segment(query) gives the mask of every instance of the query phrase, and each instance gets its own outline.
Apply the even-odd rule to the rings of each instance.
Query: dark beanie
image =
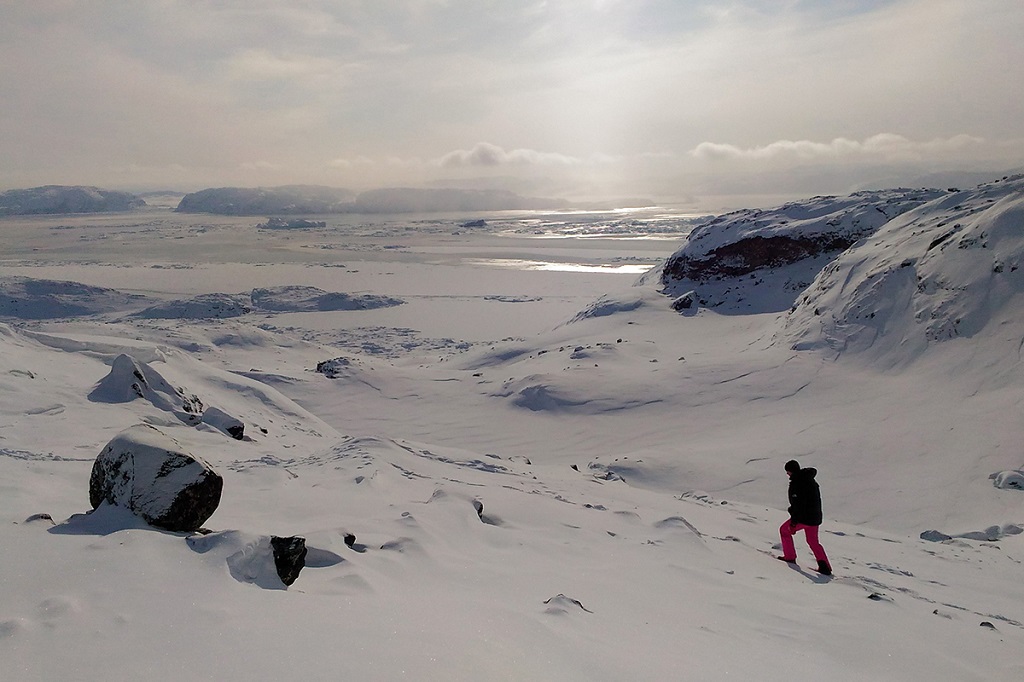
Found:
[[[801,468],[799,464],[796,460],[789,460],[785,465],[785,470],[788,472],[798,472]]]

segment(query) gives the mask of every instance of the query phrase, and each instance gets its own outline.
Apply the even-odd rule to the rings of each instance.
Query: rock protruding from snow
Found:
[[[90,479],[90,502],[95,509],[105,502],[127,509],[151,525],[173,531],[196,531],[214,513],[221,499],[223,480],[208,463],[187,451],[174,439],[152,426],[141,424],[129,428],[113,438],[101,452],[94,463]]]
[[[229,435],[236,440],[243,440],[244,436],[244,423],[239,419],[231,415],[216,407],[209,407],[202,413],[202,422],[218,429]]]
[[[676,297],[690,290],[695,291],[697,300],[702,306],[742,312],[764,312],[785,310],[821,269],[838,254],[874,232],[894,217],[945,194],[939,190],[896,190],[858,192],[845,197],[825,196],[788,204],[772,209],[745,209],[713,218],[699,224],[688,236],[683,246],[658,269],[644,277],[658,276],[666,294]]]
[[[1001,489],[1009,489],[1024,490],[1024,471],[1011,470],[994,473],[990,477],[993,481],[994,486]]]
[[[305,564],[307,553],[305,539],[298,536],[285,537],[271,536],[270,543],[273,553],[276,570],[283,583],[288,586],[294,583]]]
[[[958,338],[978,338],[997,335],[1004,339],[1007,354],[1018,361],[1024,300],[1024,176],[1015,176],[1006,180],[947,195],[900,216],[831,263],[796,302],[784,325],[783,340],[797,349],[821,348],[836,352],[860,353],[871,350],[872,357],[890,356],[890,362],[910,362],[932,344]]]
[[[125,403],[141,398],[147,400],[158,408],[172,413],[187,424],[194,425],[200,422],[204,409],[202,401],[195,395],[173,386],[158,372],[146,363],[139,361],[127,354],[120,354],[114,360],[109,373],[97,383],[88,398],[94,402],[113,403]]]
[[[695,291],[691,290],[680,295],[673,300],[671,304],[672,309],[681,313],[695,313],[697,306],[697,295]]]
[[[351,362],[348,358],[342,357],[338,357],[329,360],[323,361],[317,363],[315,371],[322,374],[332,379],[347,373],[351,366]]]

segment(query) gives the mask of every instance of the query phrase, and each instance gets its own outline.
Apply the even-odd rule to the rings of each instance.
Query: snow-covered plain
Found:
[[[0,220],[0,676],[5,680],[361,679],[472,680],[1016,680],[1024,677],[1024,374],[1024,179],[964,192],[944,193],[886,223],[832,260],[813,259],[727,280],[675,283],[662,293],[656,270],[639,284],[623,265],[656,267],[686,243],[693,222],[650,211],[630,216],[487,216],[487,227],[465,227],[477,215],[329,220],[325,229],[256,230],[256,219],[182,215],[154,209],[129,214]],[[201,536],[155,530],[121,509],[104,505],[88,516],[91,463],[113,437],[140,422],[156,427],[211,464],[225,479],[222,502]],[[800,536],[798,567],[773,560],[786,505],[785,461],[818,468],[826,515],[822,538],[836,576],[818,576]],[[269,535],[306,537],[307,566],[287,590],[266,562]],[[819,197],[755,227],[768,235],[791,229],[830,202]],[[673,311],[673,295],[703,286],[722,305]],[[224,433],[227,418],[245,424],[242,440]],[[147,390],[129,390],[132,372],[147,378]]]

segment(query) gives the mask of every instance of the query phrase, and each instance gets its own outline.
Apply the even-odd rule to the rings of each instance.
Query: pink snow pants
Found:
[[[780,536],[784,559],[788,561],[795,561],[796,554],[793,537],[795,533],[803,530],[808,545],[817,561],[830,565],[824,549],[818,539],[819,526],[797,524],[792,528],[788,519],[780,527]]]

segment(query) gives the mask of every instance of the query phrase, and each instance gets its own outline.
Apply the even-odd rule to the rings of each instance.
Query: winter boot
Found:
[[[818,566],[817,570],[820,574],[828,576],[833,574],[830,565],[825,561],[819,561],[817,562]]]
[[[794,564],[796,563],[796,559],[794,557],[793,559],[787,558],[783,556],[777,556],[776,558],[781,561],[783,561],[787,563]]]

